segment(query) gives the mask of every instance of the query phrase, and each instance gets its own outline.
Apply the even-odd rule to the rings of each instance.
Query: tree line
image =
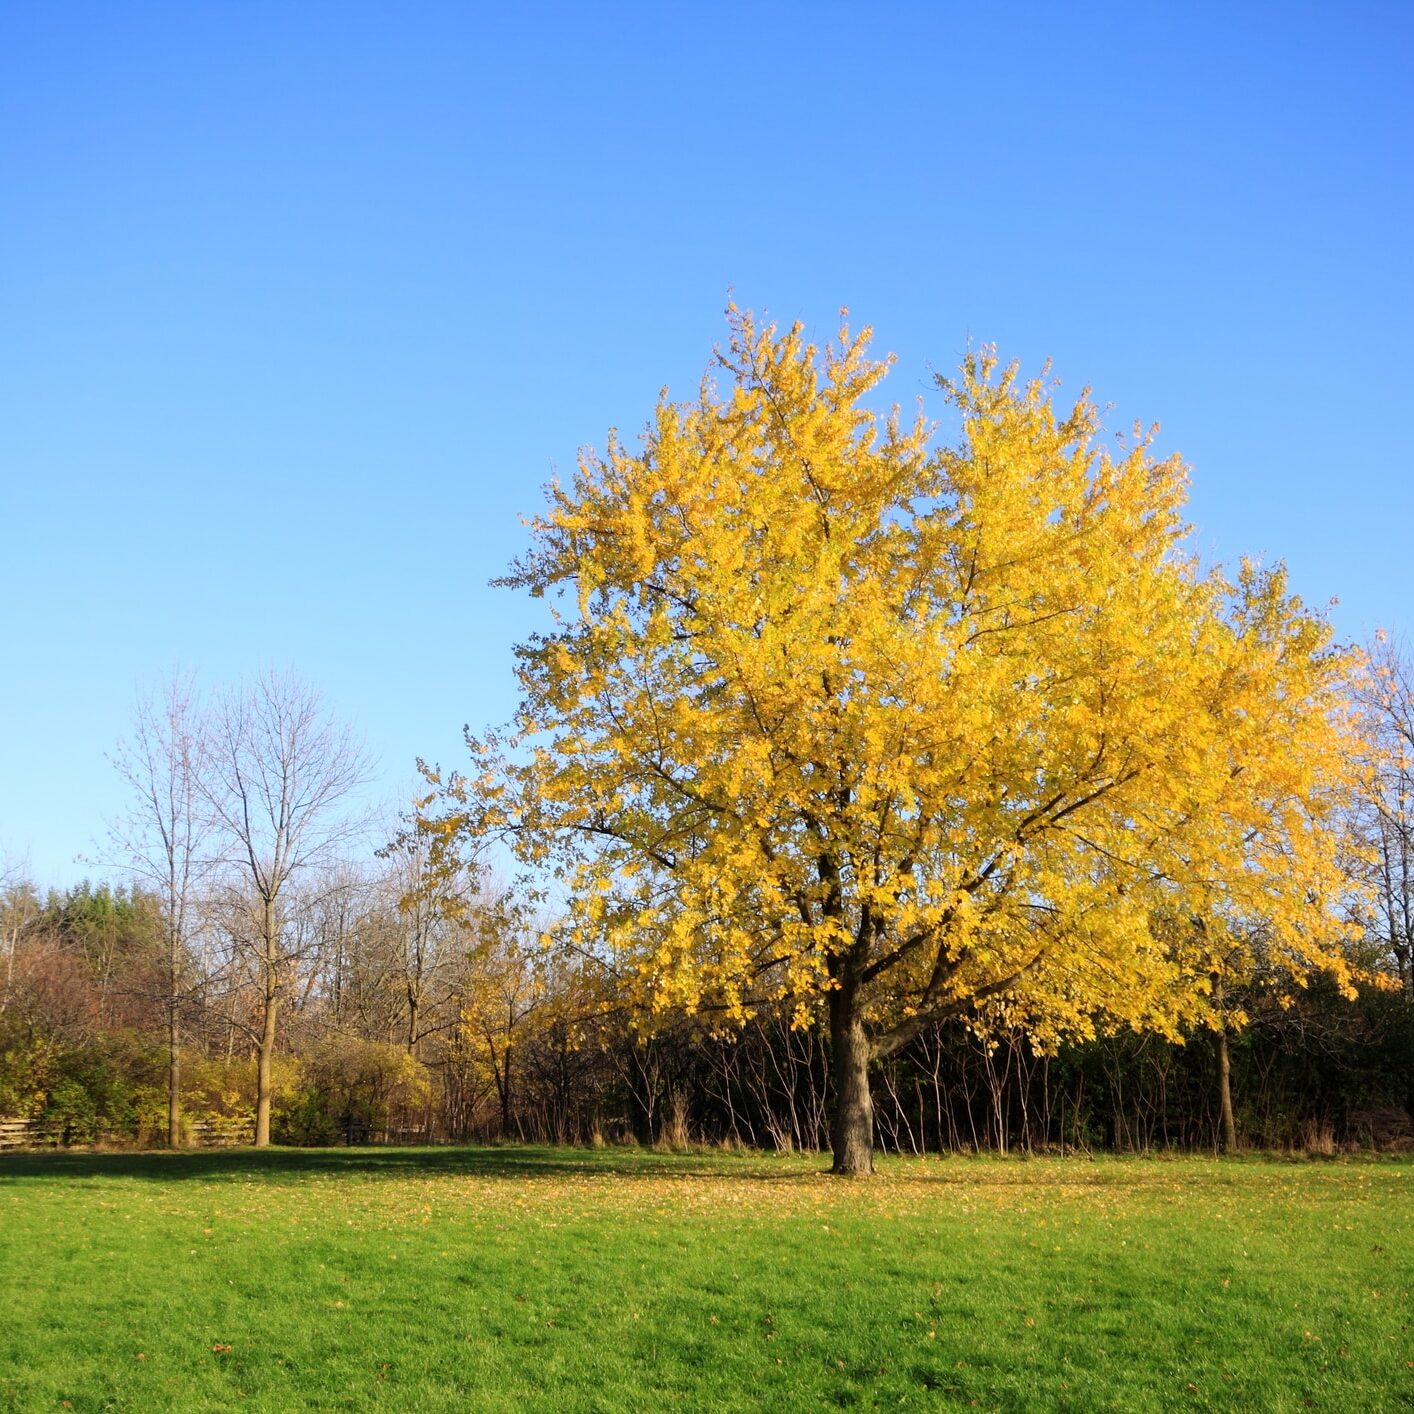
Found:
[[[837,1173],[868,1173],[876,1145],[923,1151],[964,1147],[1399,1143],[1410,1121],[1412,675],[1394,645],[1357,651],[1292,592],[1283,566],[1203,567],[1183,523],[1188,468],[1152,454],[1152,431],[1109,440],[1087,391],[1069,406],[983,350],[938,384],[959,437],[941,446],[934,421],[875,410],[886,368],[848,328],[824,350],[732,308],[729,339],[694,403],[661,402],[638,447],[587,451],[531,524],[531,546],[501,583],[547,602],[548,628],[517,648],[520,707],[509,729],[468,738],[469,767],[425,770],[426,792],[372,850],[353,804],[368,769],[359,746],[298,680],[273,674],[198,707],[182,682],[143,709],[118,757],[134,808],[113,834],[133,886],[39,900],[18,881],[8,888],[3,1029],[10,1105],[49,1115],[86,1046],[164,1034],[167,1143],[211,1097],[191,1087],[216,1075],[255,1139],[378,1135],[640,1138],[830,1147]],[[96,947],[85,909],[124,912],[128,949]]]
[[[783,1150],[829,1148],[829,1042],[819,1026],[795,1027],[783,1007],[716,1036],[682,1015],[641,1033],[567,962],[543,955],[534,937],[495,925],[475,937],[448,931],[412,956],[397,887],[376,863],[322,882],[288,959],[289,996],[272,1070],[272,1138],[279,1143],[526,1141],[557,1143],[729,1144]],[[171,1143],[164,917],[154,893],[82,883],[41,898],[29,884],[11,880],[0,897],[7,960],[0,1018],[0,1115],[31,1119],[60,1142]],[[1224,1149],[1217,1035],[1204,1029],[1181,1043],[1125,1031],[1040,1054],[1022,1032],[981,1036],[958,1023],[933,1026],[874,1074],[876,1143],[902,1153],[1038,1150]],[[1231,1041],[1231,1096],[1242,1145],[1329,1153],[1343,1146],[1407,1147],[1414,1100],[1414,998],[1406,981],[1401,991],[1362,987],[1353,1003],[1329,984],[1241,997],[1250,1021]],[[253,1140],[262,985],[228,940],[200,930],[179,1007],[179,1146],[211,1129],[231,1139]]]
[[[132,809],[113,829],[112,852],[133,867],[127,885],[81,883],[43,896],[13,869],[0,888],[0,1115],[32,1119],[57,1140],[185,1144],[206,1130],[260,1142],[448,1141],[499,1138],[560,1142],[727,1143],[782,1149],[828,1149],[833,1096],[829,1032],[819,1016],[803,1025],[786,999],[728,1027],[681,1008],[648,1019],[626,1003],[612,953],[551,943],[554,921],[528,891],[507,885],[433,813],[412,807],[375,851],[378,829],[349,808],[363,768],[360,750],[298,679],[269,675],[245,694],[198,705],[189,682],[174,682],[137,712],[132,735],[113,758],[130,789]],[[1414,1140],[1414,778],[1414,674],[1392,644],[1376,644],[1360,708],[1379,763],[1348,810],[1350,831],[1367,842],[1348,898],[1359,928],[1350,960],[1364,980],[1350,997],[1330,978],[1296,982],[1280,968],[1252,976],[1225,995],[1228,1021],[1177,1040],[1122,1027],[1050,1048],[1004,1019],[935,1021],[872,1071],[874,1143],[901,1152],[1268,1147],[1400,1146]]]

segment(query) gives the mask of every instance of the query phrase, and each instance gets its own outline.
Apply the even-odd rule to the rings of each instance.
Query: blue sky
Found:
[[[1414,511],[1408,431],[1414,322],[1414,6],[1386,5],[424,5],[8,3],[0,13],[0,850],[47,884],[73,881],[123,798],[105,756],[131,720],[136,691],[182,666],[217,685],[273,665],[298,669],[366,738],[382,765],[373,792],[391,799],[412,790],[415,756],[458,762],[461,727],[505,720],[514,706],[510,646],[537,622],[529,604],[486,585],[519,550],[543,483],[610,427],[640,428],[663,384],[688,397],[720,337],[726,298],[829,335],[842,304],[899,358],[888,391],[908,404],[977,340],[1115,404],[1114,425],[1156,420],[1193,467],[1192,517],[1205,555],[1285,557],[1298,592],[1332,610],[1342,636],[1414,629],[1407,544]]]

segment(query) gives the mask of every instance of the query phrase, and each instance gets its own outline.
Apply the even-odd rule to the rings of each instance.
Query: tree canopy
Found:
[[[730,342],[691,404],[663,398],[636,451],[612,434],[602,455],[587,451],[531,526],[532,546],[503,582],[549,600],[553,623],[518,650],[521,705],[514,739],[478,741],[479,767],[452,783],[448,828],[507,830],[528,865],[556,870],[567,887],[566,938],[612,959],[631,998],[649,1010],[681,1006],[716,1026],[745,1018],[764,998],[788,998],[801,1025],[828,1016],[837,1087],[836,1169],[857,1173],[870,1165],[868,1061],[894,1052],[931,1020],[958,1015],[1024,1025],[1043,1043],[1114,1024],[1175,1034],[1206,1017],[1214,979],[1257,951],[1299,972],[1324,967],[1345,980],[1338,814],[1356,772],[1345,686],[1353,660],[1289,590],[1283,568],[1205,569],[1186,538],[1184,464],[1155,456],[1150,434],[1108,441],[1089,393],[1058,408],[1053,384],[976,352],[939,388],[960,430],[945,446],[928,420],[872,407],[886,368],[847,327],[826,349],[732,309]]]

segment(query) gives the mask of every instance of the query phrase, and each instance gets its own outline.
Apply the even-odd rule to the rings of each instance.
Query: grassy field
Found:
[[[525,1149],[437,1149],[14,1156],[0,1160],[0,1409],[354,1409],[607,1410],[972,1406],[1013,1410],[1207,1408],[1369,1410],[1414,1408],[1414,1165],[1389,1161],[991,1160],[886,1161],[874,1181],[831,1180],[817,1158]]]

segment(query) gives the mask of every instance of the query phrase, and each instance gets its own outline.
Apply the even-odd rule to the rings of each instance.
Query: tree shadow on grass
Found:
[[[572,1178],[636,1181],[674,1179],[765,1182],[786,1185],[812,1184],[828,1177],[829,1154],[801,1154],[785,1157],[761,1151],[675,1153],[633,1148],[577,1149],[565,1146],[485,1146],[214,1149],[176,1151],[34,1151],[0,1154],[0,1187],[51,1178],[77,1182],[127,1179],[284,1184],[326,1180],[360,1182],[413,1178],[460,1177],[530,1183],[537,1179]],[[1146,1176],[1172,1182],[1199,1175],[1182,1159],[1150,1161],[1135,1158],[1096,1162],[1085,1158],[1047,1159],[1034,1166],[1025,1159],[989,1156],[937,1156],[924,1159],[881,1158],[881,1179],[897,1178],[933,1187],[1023,1187],[1034,1183],[1075,1188],[1132,1188]],[[1249,1165],[1240,1160],[1226,1162],[1220,1182],[1232,1184]],[[1203,1182],[1219,1181],[1208,1164]]]
[[[280,1147],[138,1152],[29,1152],[0,1155],[0,1186],[38,1179],[59,1178],[79,1181],[118,1178],[168,1182],[184,1180],[295,1183],[312,1179],[344,1179],[370,1181],[416,1177],[467,1177],[521,1181],[557,1177],[605,1178],[635,1180],[674,1178],[751,1180],[799,1183],[810,1181],[826,1171],[829,1157],[787,1161],[764,1154],[680,1154],[628,1149],[591,1150],[551,1147],[445,1147],[408,1148],[380,1147],[309,1149]]]

